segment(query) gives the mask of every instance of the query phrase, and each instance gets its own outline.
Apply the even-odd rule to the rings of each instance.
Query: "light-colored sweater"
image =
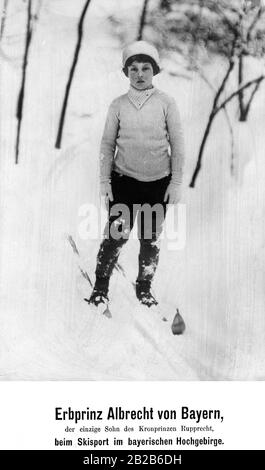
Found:
[[[100,182],[108,181],[113,170],[141,181],[153,181],[164,177],[172,173],[171,182],[178,185],[182,183],[184,160],[184,154],[183,133],[178,110],[174,98],[154,87],[150,89],[140,91],[130,87],[129,92],[113,100],[109,108],[100,147]]]

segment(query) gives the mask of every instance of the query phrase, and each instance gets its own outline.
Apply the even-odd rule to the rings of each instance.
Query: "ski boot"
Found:
[[[96,289],[94,289],[89,299],[85,299],[89,302],[88,303],[93,305],[97,307],[98,305],[102,304],[107,305],[107,304],[109,301],[109,299],[106,293]]]
[[[144,305],[148,307],[152,307],[158,305],[158,303],[152,294],[150,288],[151,290],[151,281],[143,280],[137,280],[135,290],[136,288],[136,295],[141,304]]]
[[[86,301],[92,306],[96,308],[100,313],[103,313],[108,307],[109,300],[108,295],[108,287],[109,279],[99,279],[97,278],[92,292],[89,298],[90,299],[83,299]]]

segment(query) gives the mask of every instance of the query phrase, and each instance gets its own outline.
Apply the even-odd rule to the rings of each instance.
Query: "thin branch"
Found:
[[[260,6],[252,22],[249,27],[246,38],[246,40],[248,43],[251,38],[251,35],[252,31],[260,18],[262,13],[264,12],[264,8],[261,6]]]
[[[137,40],[142,40],[144,25],[145,27],[145,22],[147,10],[148,2],[150,0],[144,0],[144,3],[140,20],[138,33]]]
[[[253,89],[250,97],[246,107],[245,110],[245,118],[247,118],[250,108],[251,105],[255,95],[259,88],[261,84],[262,80],[258,81]]]
[[[216,108],[218,100],[225,87],[225,86],[232,71],[234,66],[234,61],[233,57],[231,57],[229,62],[229,66],[221,84],[218,90],[214,99],[212,108],[213,110]]]
[[[241,52],[239,56],[238,69],[238,86],[241,87],[243,80],[243,55]],[[238,94],[239,106],[240,121],[241,121],[244,115],[245,110],[244,99],[244,91],[241,90]]]
[[[65,118],[68,101],[71,87],[75,71],[78,60],[79,54],[81,48],[83,33],[83,25],[86,13],[91,0],[87,0],[83,8],[78,24],[78,35],[77,42],[74,54],[72,65],[70,69],[69,75],[67,83],[61,112],[60,116],[57,136],[55,144],[55,148],[59,149],[61,146],[62,137]]]
[[[204,150],[205,145],[216,114],[216,109],[218,100],[225,87],[225,86],[234,66],[234,60],[232,56],[229,62],[229,66],[216,94],[212,105],[212,109],[208,119],[207,125],[205,130],[199,151],[198,157],[195,169],[190,183],[190,187],[194,187],[199,172],[201,168],[202,162],[202,158]]]
[[[31,22],[32,18],[31,13],[31,0],[28,0],[27,15],[26,37],[24,54],[22,68],[22,76],[21,85],[18,97],[16,116],[18,121],[17,128],[17,134],[15,152],[15,163],[18,163],[19,148],[21,128],[23,113],[24,95],[25,91],[26,77],[28,61],[29,50],[32,37],[32,33]]]
[[[230,157],[231,159],[231,171],[233,172],[234,149],[234,136],[233,127],[228,113],[226,107],[223,108],[229,130],[231,139],[231,153]],[[203,73],[202,70],[198,69],[198,72],[201,77],[209,87],[212,91],[216,93],[216,90],[212,84],[208,79]]]
[[[252,80],[251,80],[242,86],[237,90],[231,94],[228,98],[226,98],[222,104],[217,107],[214,114],[216,114],[223,108],[227,105],[229,101],[230,101],[236,96],[243,90],[244,90],[253,84],[260,83],[265,77],[265,75],[262,75],[257,78]]]
[[[202,162],[202,158],[207,139],[211,129],[212,125],[217,113],[216,114],[217,104],[219,99],[225,87],[231,73],[234,67],[235,62],[234,53],[238,37],[238,34],[235,34],[232,44],[231,53],[229,60],[229,65],[226,73],[218,89],[213,102],[211,111],[208,120],[207,124],[202,140],[200,147],[196,165],[190,184],[190,187],[194,187],[199,172],[201,168]]]
[[[265,77],[264,75],[262,75],[256,79],[252,80],[248,82],[230,95],[227,99],[224,100],[222,104],[215,108],[213,108],[208,120],[208,121],[202,141],[200,148],[196,167],[191,180],[190,187],[194,187],[199,172],[201,168],[201,165],[202,157],[204,149],[211,127],[216,116],[219,112],[222,109],[236,96],[237,96],[240,91],[247,88],[253,84],[256,83],[260,83]]]

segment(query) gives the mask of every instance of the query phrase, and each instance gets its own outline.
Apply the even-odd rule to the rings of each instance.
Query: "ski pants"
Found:
[[[154,275],[156,270],[159,258],[159,237],[162,231],[167,206],[164,202],[164,197],[166,190],[171,178],[171,174],[161,179],[150,182],[143,182],[119,173],[112,171],[111,178],[111,182],[114,201],[109,203],[109,211],[108,220],[104,230],[103,239],[101,243],[97,257],[96,278],[100,284],[100,279],[108,282],[118,258],[121,248],[127,241],[137,218],[137,234],[140,244],[139,258],[138,281],[152,281]]]

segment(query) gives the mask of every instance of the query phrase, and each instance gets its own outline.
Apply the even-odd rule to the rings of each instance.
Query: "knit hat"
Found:
[[[154,75],[155,75],[160,72],[159,61],[159,57],[157,49],[152,45],[145,41],[140,40],[142,41],[136,41],[129,45],[124,48],[122,56],[123,70],[125,74],[126,64],[129,58],[136,55],[144,55],[150,57],[154,63],[156,67],[155,66]]]

